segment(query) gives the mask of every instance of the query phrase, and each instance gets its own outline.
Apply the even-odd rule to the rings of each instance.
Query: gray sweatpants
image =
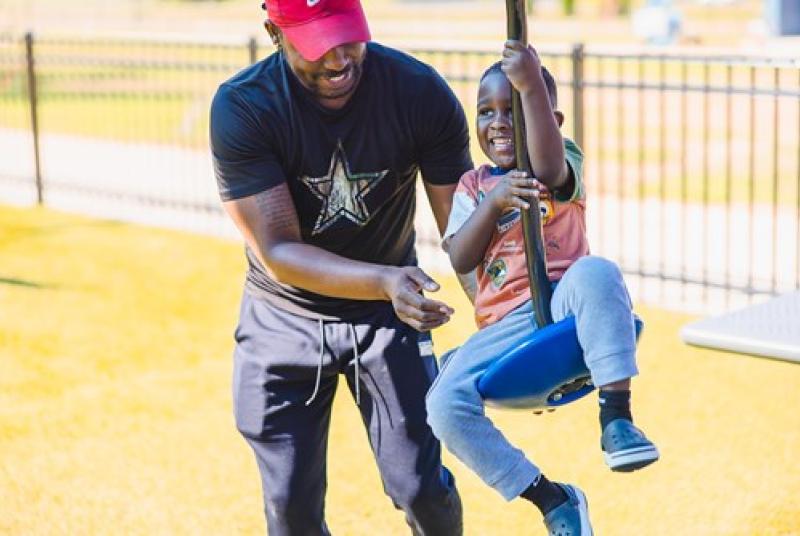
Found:
[[[456,456],[507,500],[515,499],[538,478],[540,470],[521,450],[513,446],[485,413],[485,404],[477,388],[480,377],[499,357],[529,338],[536,327],[532,306],[529,300],[501,319],[474,334],[446,360],[438,377],[428,396],[429,421],[437,435]],[[635,358],[636,340],[632,305],[621,272],[616,264],[601,257],[584,255],[567,270],[555,289],[550,306],[555,322],[570,316],[575,317],[578,340],[584,352],[584,358],[596,386],[602,386],[635,376],[638,372]]]
[[[462,534],[462,506],[451,473],[440,464],[440,445],[426,422],[425,395],[437,371],[428,334],[421,334],[397,318],[390,304],[371,315],[351,322],[314,320],[289,313],[244,292],[235,340],[233,391],[236,426],[253,449],[260,470],[268,534],[276,536],[329,534],[324,518],[327,442],[332,402],[340,374],[344,375],[351,393],[360,399],[359,407],[382,478],[385,492],[405,515],[413,535],[445,536]]]

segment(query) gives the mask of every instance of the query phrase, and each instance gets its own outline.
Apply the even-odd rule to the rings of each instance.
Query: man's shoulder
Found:
[[[386,80],[400,81],[399,88],[404,89],[410,93],[426,93],[438,87],[445,87],[445,82],[441,75],[430,65],[405,52],[376,43],[371,41],[368,45],[368,52],[372,57],[371,62],[377,72]]]
[[[403,51],[375,42],[369,42],[367,45],[368,54],[372,55],[376,60],[376,64],[388,69],[403,71],[409,74],[431,75],[437,72],[429,65]]]
[[[260,100],[279,89],[281,82],[281,73],[280,56],[276,53],[241,70],[231,77],[220,84],[217,94],[235,94],[244,101]]]
[[[211,107],[213,124],[222,121],[228,124],[232,118],[245,119],[261,126],[284,120],[287,114],[288,104],[283,90],[281,60],[278,54],[272,55],[243,69],[227,80],[220,84],[212,101]]]

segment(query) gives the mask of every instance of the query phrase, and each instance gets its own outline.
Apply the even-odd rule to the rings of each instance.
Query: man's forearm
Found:
[[[279,282],[327,296],[360,300],[388,300],[384,285],[384,277],[387,271],[393,267],[352,260],[302,242],[285,242],[271,246],[267,255],[256,253],[259,259]]]
[[[287,185],[282,183],[258,194],[225,202],[224,207],[250,248],[268,273],[279,282],[328,296],[366,300],[388,299],[385,289],[386,276],[391,267],[352,260],[326,251],[321,248],[304,243],[301,238],[298,220]]]

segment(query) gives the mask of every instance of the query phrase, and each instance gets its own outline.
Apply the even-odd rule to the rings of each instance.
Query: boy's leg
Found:
[[[592,375],[593,382],[598,386],[601,409],[600,417],[602,434],[601,441],[607,465],[614,471],[631,471],[653,463],[659,456],[657,448],[633,423],[630,411],[630,378],[638,373],[635,359],[636,343],[632,305],[620,271],[616,264],[600,257],[588,256],[577,260],[566,272],[557,286],[551,304],[552,315],[556,321],[568,316],[575,316],[578,339],[584,351],[584,359]]]
[[[542,513],[549,534],[569,533],[583,536],[592,535],[586,499],[580,490],[573,486],[550,482],[525,456],[520,450],[512,446],[485,415],[483,401],[477,390],[478,379],[497,358],[530,337],[535,328],[530,301],[526,303],[500,321],[476,333],[447,360],[428,395],[427,402],[430,422],[435,432],[456,456],[508,501],[520,496],[532,502]]]
[[[501,320],[481,330],[468,339],[449,359],[437,378],[427,397],[428,419],[435,433],[458,458],[507,500],[512,500],[528,488],[537,478],[540,473],[539,469],[525,457],[524,453],[511,445],[485,414],[484,402],[477,389],[478,379],[496,358],[529,337],[535,328],[530,302],[526,302]]]
[[[390,306],[385,311],[353,324],[359,351],[359,407],[381,475],[385,492],[405,515],[413,534],[423,536],[460,536],[463,532],[461,503],[452,475],[441,463],[441,448],[426,421],[425,395],[436,373],[436,365],[429,334],[418,332],[397,318]],[[343,365],[351,392],[356,396],[354,352],[342,347]]]
[[[326,454],[331,405],[337,382],[337,372],[331,362],[330,351],[326,350],[324,368],[319,390],[312,404],[304,404],[314,390],[319,358],[320,339],[319,325],[316,321],[289,314],[244,294],[237,328],[233,383],[234,409],[237,427],[254,451],[261,477],[268,532],[271,536],[312,535],[329,535],[324,519],[324,503],[326,484]]]
[[[601,257],[585,256],[576,261],[565,273],[554,291],[551,303],[551,310],[555,322],[571,315],[575,317],[578,339],[584,352],[584,359],[591,373],[594,384],[599,387],[630,378],[638,373],[635,357],[636,346],[634,320],[631,302],[620,271],[616,264]]]

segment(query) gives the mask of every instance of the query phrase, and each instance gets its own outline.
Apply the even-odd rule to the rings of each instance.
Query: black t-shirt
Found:
[[[211,107],[210,137],[216,176],[222,200],[231,200],[256,194],[286,181],[299,217],[303,241],[350,259],[397,266],[416,264],[414,245],[415,179],[419,170],[426,181],[433,184],[454,184],[472,164],[469,154],[467,125],[462,107],[443,79],[430,67],[401,52],[369,42],[359,85],[344,108],[333,111],[320,106],[296,78],[279,51],[241,72],[220,86]],[[281,307],[307,316],[340,319],[363,315],[379,303],[328,297],[280,283],[270,278],[248,247],[247,291]]]

